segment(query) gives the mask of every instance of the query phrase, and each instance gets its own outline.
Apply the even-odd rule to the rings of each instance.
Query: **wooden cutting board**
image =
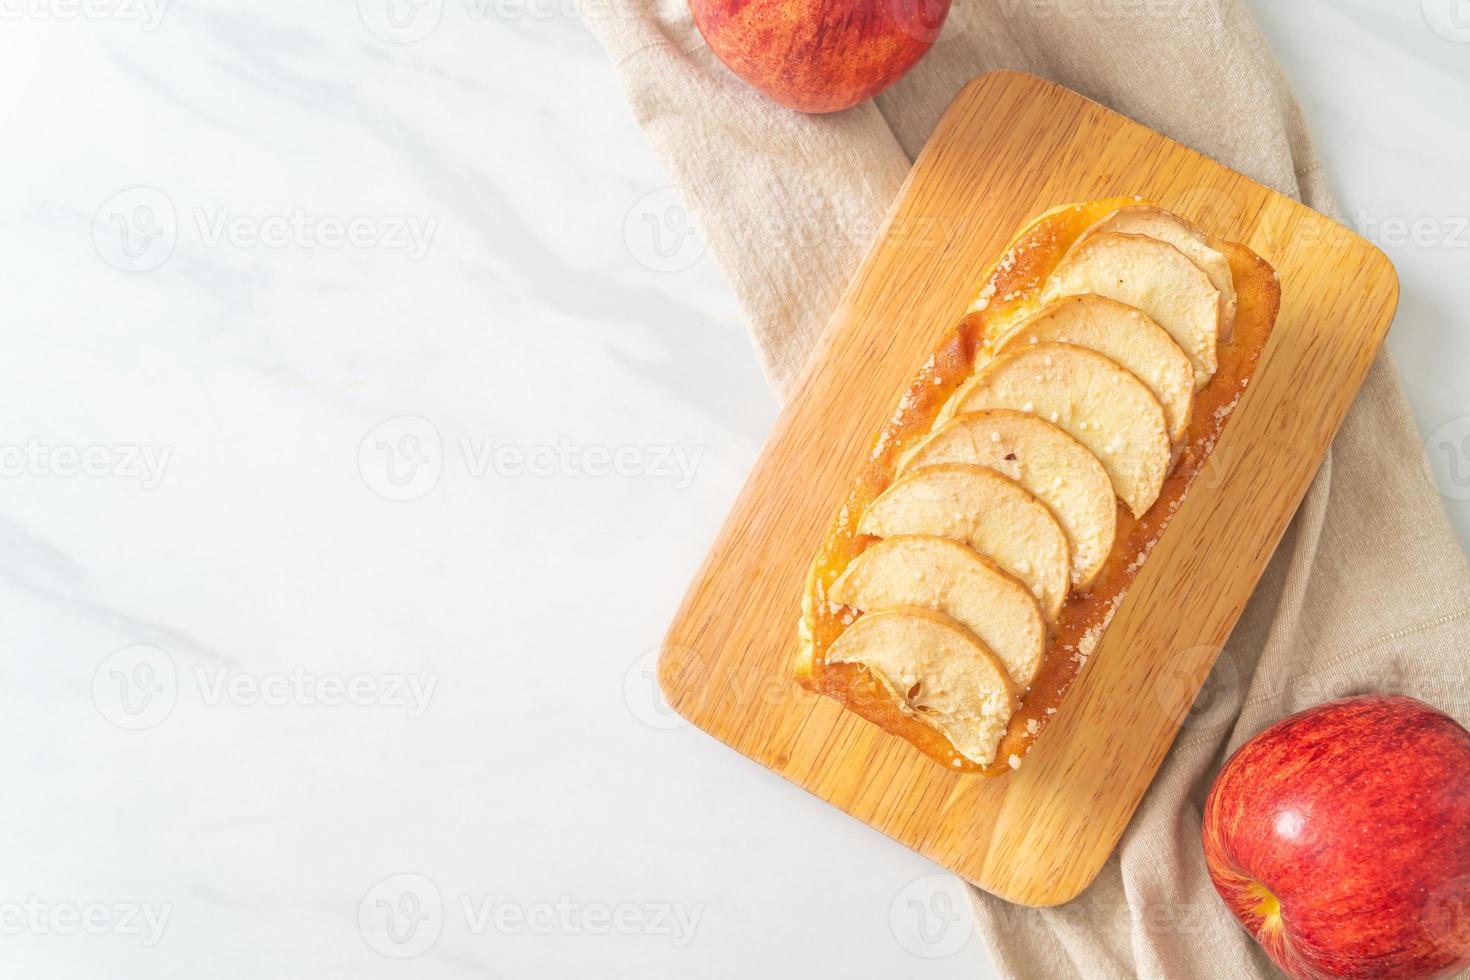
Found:
[[[1095,878],[1128,823],[1315,473],[1389,328],[1399,296],[1396,275],[1383,253],[1337,224],[1081,96],[1034,76],[1000,71],[971,81],[942,117],[852,283],[671,627],[658,674],[667,702],[695,725],[820,797],[1000,897],[1027,905],[1052,906],[1074,898]],[[1181,213],[1219,237],[1247,244],[1276,267],[1284,294],[1278,323],[1249,387],[1215,452],[1144,567],[1093,657],[1019,771],[999,778],[951,773],[900,740],[794,685],[791,670],[805,572],[876,433],[937,338],[966,312],[985,268],[1029,219],[1057,205],[1135,193]]]

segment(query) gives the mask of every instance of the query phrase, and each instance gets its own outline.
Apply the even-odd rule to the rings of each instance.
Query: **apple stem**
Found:
[[[1274,931],[1281,926],[1281,908],[1279,900],[1269,889],[1260,882],[1252,880],[1247,886],[1247,892],[1256,902],[1254,909],[1255,914],[1260,917],[1262,930]]]

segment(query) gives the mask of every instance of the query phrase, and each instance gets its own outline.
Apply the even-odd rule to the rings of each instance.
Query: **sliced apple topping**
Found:
[[[906,474],[932,465],[948,463],[972,464],[990,468],[1015,481],[1041,500],[1054,514],[1067,534],[1072,556],[1072,580],[1075,587],[1086,588],[1096,579],[1112,548],[1116,534],[1117,506],[1112,483],[1097,457],[1055,425],[1020,411],[990,410],[957,416],[941,426],[903,460],[899,473]]]
[[[1219,341],[1228,341],[1233,334],[1238,305],[1233,273],[1228,256],[1213,247],[1205,234],[1188,220],[1173,212],[1152,205],[1136,205],[1122,208],[1105,217],[1083,233],[1079,242],[1094,234],[1113,232],[1140,235],[1167,243],[1178,249],[1206,274],[1220,293],[1220,314]]]
[[[991,764],[1017,704],[1017,692],[1000,661],[976,636],[946,616],[920,608],[901,608],[865,614],[843,632],[827,652],[826,662],[858,664],[867,668],[887,689],[901,709],[942,733],[962,756],[983,767]]]
[[[1047,282],[1042,297],[1043,304],[1068,295],[1095,293],[1137,308],[1166,330],[1188,355],[1194,367],[1197,389],[1207,384],[1217,370],[1217,350],[1221,320],[1220,293],[1203,271],[1175,246],[1147,236],[1110,232],[1091,235],[1067,254]]]
[[[1094,606],[1117,602],[1148,549],[1116,554],[1120,506],[1143,519],[1160,501],[1169,472],[1191,444],[1197,453],[1218,425],[1194,432],[1197,404],[1225,358],[1223,383],[1235,384],[1241,357],[1230,345],[1237,315],[1246,320],[1245,277],[1238,292],[1231,258],[1237,247],[1209,237],[1185,218],[1136,197],[1055,208],[1026,228],[990,270],[969,315],[921,369],[922,398],[906,397],[874,448],[873,466],[888,466],[895,444],[903,449],[890,473],[865,470],[809,576],[798,675],[948,764],[993,766],[1010,726],[1037,735],[1035,715],[1015,716],[1021,698],[1051,682],[1042,672],[1052,641],[1063,658],[1078,634],[1095,639]],[[886,694],[883,710],[870,711],[844,694]],[[930,737],[912,723],[895,724],[899,712],[938,733]],[[868,491],[892,476],[875,500]],[[950,395],[933,415],[935,394]],[[1062,690],[1072,665],[1062,661]]]
[[[1140,517],[1157,499],[1173,458],[1163,406],[1141,381],[1106,356],[1072,344],[1040,343],[1013,349],[991,361],[954,395],[956,413],[996,408],[1016,409],[1047,419],[1088,448],[1100,460],[1120,498]]]
[[[1024,583],[1040,603],[1047,621],[1056,621],[1070,589],[1070,546],[1063,528],[1049,508],[1018,483],[983,465],[944,464],[924,467],[903,477],[875,500],[865,512],[859,524],[859,533],[884,538],[905,535],[931,535],[964,543]]]
[[[1059,299],[1019,326],[995,345],[997,354],[1036,343],[1059,342],[1087,348],[1108,357],[1142,381],[1163,406],[1171,442],[1180,444],[1188,430],[1194,400],[1194,374],[1191,362],[1171,336],[1139,310],[1095,294],[1084,294]]]
[[[831,587],[830,594],[835,601],[865,613],[898,607],[920,607],[945,614],[975,634],[997,656],[1018,688],[1028,687],[1040,667],[1046,644],[1046,624],[1038,601],[1025,585],[967,546],[944,537],[924,536],[901,536],[884,539],[860,554]]]

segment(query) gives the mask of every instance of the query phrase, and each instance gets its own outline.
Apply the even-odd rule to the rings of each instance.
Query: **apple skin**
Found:
[[[1470,964],[1470,733],[1437,709],[1408,697],[1372,695],[1331,702],[1287,718],[1247,741],[1224,765],[1206,801],[1202,831],[1206,862],[1214,885],[1234,914],[1288,975],[1295,978],[1414,978],[1438,976]]]
[[[847,109],[877,94],[903,76],[932,47],[950,10],[951,0],[688,0],[695,24],[712,50],[737,76],[781,105],[807,113],[825,113]]]

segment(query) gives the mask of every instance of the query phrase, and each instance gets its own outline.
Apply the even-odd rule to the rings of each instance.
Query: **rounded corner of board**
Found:
[[[1062,906],[1080,897],[1093,883],[1101,872],[1104,862],[1084,878],[1074,881],[1058,882],[1055,887],[1037,888],[1038,882],[1031,882],[1020,888],[1012,888],[988,885],[984,882],[974,880],[964,874],[960,874],[961,878],[981,890],[1009,904],[1031,909],[1047,909]],[[1053,884],[1047,881],[1046,886]]]
[[[684,671],[687,665],[684,658],[680,656],[682,648],[672,644],[667,644],[660,650],[655,671],[655,678],[660,695],[669,707],[687,720],[687,713],[682,709],[683,691],[681,686]]]
[[[1017,85],[1055,89],[1063,88],[1056,83],[1036,74],[1016,69],[999,68],[989,70],[975,76],[961,88],[959,96],[965,98],[973,97],[992,88]]]

